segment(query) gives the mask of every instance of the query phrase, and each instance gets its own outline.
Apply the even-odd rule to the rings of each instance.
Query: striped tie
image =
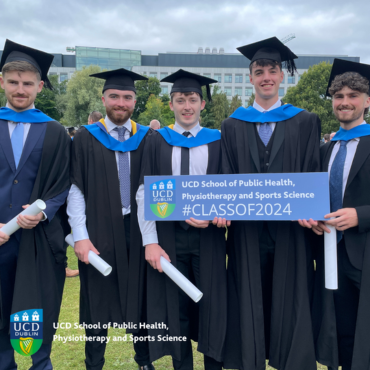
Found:
[[[129,161],[129,157],[128,152],[123,153],[118,151],[119,165],[119,179],[120,187],[121,203],[122,207],[127,209],[130,205],[130,178]],[[118,131],[118,140],[121,142],[125,141],[125,133],[127,128],[123,126],[124,127],[118,127],[113,130]]]

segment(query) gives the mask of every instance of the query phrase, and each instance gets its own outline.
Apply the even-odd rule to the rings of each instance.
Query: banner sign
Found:
[[[269,174],[208,175],[196,176],[148,176],[144,178],[145,188],[145,220],[162,221],[185,220],[191,217],[200,220],[213,220],[215,216],[231,220],[292,220],[305,219],[324,220],[324,216],[330,212],[329,182],[328,173],[273,173]]]

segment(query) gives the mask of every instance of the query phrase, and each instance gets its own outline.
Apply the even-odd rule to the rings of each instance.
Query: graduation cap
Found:
[[[102,93],[108,89],[113,89],[126,91],[132,91],[136,93],[135,84],[135,80],[148,80],[148,78],[123,68],[102,72],[90,75],[90,77],[94,77],[104,79],[105,81]]]
[[[52,54],[45,53],[45,52],[22,45],[11,41],[7,39],[5,43],[3,52],[0,63],[0,71],[4,65],[10,62],[19,61],[24,61],[29,63],[37,69],[45,86],[46,87],[52,90],[52,86],[48,78],[47,74],[54,58]]]
[[[296,70],[294,59],[298,58],[295,54],[276,37],[272,37],[258,42],[247,45],[237,48],[237,50],[250,60],[251,65],[255,61],[262,59],[266,59],[275,61],[279,63],[285,62],[288,71],[292,76]]]
[[[341,59],[335,58],[333,64],[326,92],[326,96],[331,97],[331,94],[329,93],[329,89],[333,81],[337,75],[343,74],[347,72],[355,72],[359,74],[370,82],[370,65],[349,61]],[[370,96],[370,89],[368,93]]]
[[[178,71],[162,79],[161,82],[166,82],[173,83],[171,93],[176,92],[183,92],[181,93],[190,92],[195,92],[199,94],[203,100],[202,90],[202,86],[206,86],[208,100],[212,101],[210,89],[210,84],[218,82],[218,81],[210,78],[199,75],[186,71],[180,68]]]
[[[67,130],[69,134],[71,134],[76,131],[75,127],[67,127]]]

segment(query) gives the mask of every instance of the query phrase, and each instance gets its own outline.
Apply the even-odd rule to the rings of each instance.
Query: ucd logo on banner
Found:
[[[11,318],[10,337],[12,346],[16,352],[24,356],[31,356],[39,350],[43,341],[43,309],[33,309],[18,312],[10,316]]]
[[[168,217],[172,214],[176,207],[175,200],[176,184],[176,180],[173,179],[169,180],[164,180],[156,182],[150,185],[150,207],[152,211],[157,217],[164,218]]]

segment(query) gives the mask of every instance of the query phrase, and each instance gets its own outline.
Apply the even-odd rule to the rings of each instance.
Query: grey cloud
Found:
[[[178,2],[172,0],[142,1],[91,0],[82,2],[67,0],[56,2],[41,0],[26,1],[2,0],[0,7],[0,45],[8,38],[50,52],[58,52],[65,53],[66,46],[97,46],[141,50],[143,54],[155,54],[168,51],[196,52],[198,47],[224,47],[226,52],[237,52],[236,47],[275,35],[281,38],[293,32],[297,37],[287,45],[297,54],[330,54],[360,56],[362,62],[370,64],[370,49],[368,25],[370,10],[370,2],[363,0],[352,3],[343,0],[331,1],[313,0],[305,3],[289,0],[278,3],[272,0],[261,2],[249,1],[240,6],[240,1],[211,0]]]

